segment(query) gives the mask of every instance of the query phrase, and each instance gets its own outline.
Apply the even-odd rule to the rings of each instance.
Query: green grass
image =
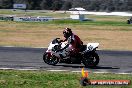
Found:
[[[45,22],[49,24],[49,23],[52,24],[67,24],[80,25],[88,25],[101,26],[132,26],[128,24],[125,23],[127,22],[122,22],[108,21],[86,21],[72,20],[56,20],[55,21]],[[44,24],[45,24],[45,23],[44,22]]]
[[[70,20],[66,19],[68,20],[56,20],[44,22],[13,22],[15,23],[19,23],[19,24],[23,23],[27,24],[27,23],[33,26],[36,25],[45,25],[50,24],[48,25],[52,24],[57,25],[55,24],[62,25],[68,25],[66,24],[70,25],[68,24],[73,25],[81,25],[79,26],[83,25],[81,26],[85,25],[98,26],[121,26],[132,27],[132,25],[128,24],[125,23],[127,22],[122,22],[108,21],[86,21],[72,20],[68,19]],[[1,22],[7,22],[5,21],[0,21]]]
[[[39,71],[22,71],[6,70],[0,70],[0,88],[83,88],[80,84],[81,73],[62,72],[55,72]],[[105,74],[101,74],[89,73],[89,78],[92,80],[101,79],[99,80],[106,79],[104,80],[115,79],[122,79],[131,80],[132,82],[132,75],[122,75],[109,73]],[[120,86],[107,86],[109,85],[105,86],[100,86],[102,85],[94,86],[88,86],[85,88],[114,88],[112,87],[117,88],[130,88],[132,87],[131,83],[130,85],[122,86],[124,85]]]

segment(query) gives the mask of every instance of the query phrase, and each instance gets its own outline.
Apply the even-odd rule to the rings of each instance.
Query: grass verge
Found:
[[[81,73],[62,72],[55,72],[39,71],[24,71],[8,70],[0,70],[0,87],[3,88],[83,88],[80,84]],[[102,79],[107,79],[105,80],[114,79],[124,79],[131,80],[132,82],[132,75],[120,74],[111,74],[113,73],[101,74],[89,73],[89,77],[91,80]],[[113,86],[115,85],[109,86],[111,85],[103,86],[99,85],[93,86],[88,86],[85,88],[114,88],[112,87],[117,88],[132,88],[132,87],[131,83],[130,85],[122,86],[124,85],[118,86]]]
[[[113,16],[102,16],[90,15],[86,15],[86,18],[90,18],[96,20],[94,21],[84,21],[84,22],[76,20],[57,20],[46,22],[18,22],[4,21],[0,21],[0,46],[11,46],[30,47],[48,47],[48,45],[51,41],[53,39],[57,37],[63,38],[62,32],[64,28],[68,27],[72,29],[74,33],[78,35],[82,40],[84,43],[85,44],[89,43],[90,42],[99,42],[100,44],[99,48],[101,49],[114,50],[132,50],[131,43],[132,45],[132,25],[126,24],[126,22],[129,17]],[[0,10],[0,14],[4,14],[5,15],[14,14],[20,16],[26,16],[24,15],[31,16],[51,16],[57,18],[61,18],[68,17],[71,15],[68,13],[61,13],[49,11],[32,11],[26,12],[19,10],[15,11],[9,10]]]

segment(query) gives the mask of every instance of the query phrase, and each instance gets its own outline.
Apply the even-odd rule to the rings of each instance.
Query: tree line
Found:
[[[13,4],[25,4],[27,5],[27,9],[30,10],[69,10],[70,8],[79,7],[85,8],[86,10],[93,11],[132,11],[132,0],[0,0],[0,9],[13,9]]]

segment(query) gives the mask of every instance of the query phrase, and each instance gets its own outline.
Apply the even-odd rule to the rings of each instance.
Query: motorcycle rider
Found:
[[[63,52],[61,51],[65,50],[67,51],[62,53],[61,52],[60,57],[66,57],[68,55],[72,55],[76,54],[80,51],[80,47],[84,44],[83,43],[79,37],[77,35],[73,34],[72,30],[69,28],[65,28],[63,32],[64,38],[66,39],[60,41],[63,42],[67,42],[67,45],[62,49],[57,51]]]

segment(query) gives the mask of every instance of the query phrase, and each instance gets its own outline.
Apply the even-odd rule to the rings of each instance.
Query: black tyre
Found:
[[[99,61],[99,57],[97,53],[90,53],[92,54],[85,55],[82,61],[86,68],[87,67],[94,67],[98,65]]]
[[[55,56],[49,56],[48,52],[47,54],[46,52],[43,56],[43,58],[44,62],[50,65],[55,65],[59,62],[59,58],[58,58]]]

